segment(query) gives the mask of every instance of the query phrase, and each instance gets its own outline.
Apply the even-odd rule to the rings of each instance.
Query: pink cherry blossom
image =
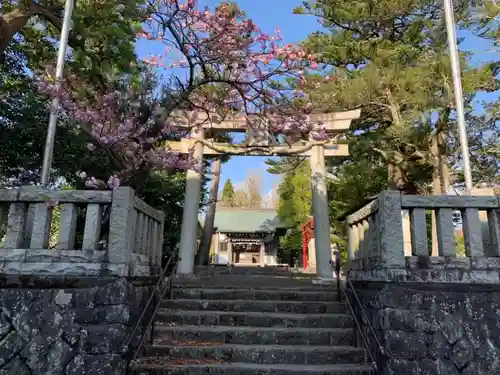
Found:
[[[165,55],[151,55],[144,60],[169,81],[175,83],[172,99],[173,104],[152,113],[148,121],[139,123],[137,109],[130,103],[123,112],[123,97],[133,97],[119,92],[97,93],[89,100],[78,99],[73,93],[70,77],[59,85],[40,80],[39,90],[53,97],[61,97],[61,109],[79,125],[80,129],[90,135],[93,141],[87,146],[91,152],[97,149],[106,150],[117,169],[105,182],[83,174],[87,186],[95,188],[106,186],[110,189],[127,182],[137,169],[146,169],[152,170],[202,168],[190,155],[180,155],[169,150],[163,141],[171,134],[187,136],[190,127],[197,126],[198,114],[210,115],[211,121],[222,121],[230,115],[244,116],[249,127],[254,128],[263,123],[267,124],[271,133],[310,135],[318,139],[324,137],[324,129],[309,123],[307,113],[311,112],[305,93],[288,84],[290,78],[302,85],[306,84],[305,71],[316,67],[315,57],[306,53],[300,46],[284,44],[278,28],[273,35],[264,33],[234,4],[222,3],[214,9],[199,8],[196,0],[156,0],[150,3],[149,13],[137,38],[143,38],[149,43],[161,43]],[[184,117],[173,114],[186,107],[196,109]]]

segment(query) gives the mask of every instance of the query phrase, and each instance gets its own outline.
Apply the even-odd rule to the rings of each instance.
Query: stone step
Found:
[[[195,275],[280,275],[284,274],[289,275],[295,274],[286,266],[280,266],[272,267],[268,266],[264,267],[258,266],[250,266],[245,266],[196,266],[194,272]]]
[[[311,346],[289,345],[242,345],[232,344],[212,345],[202,342],[187,342],[186,345],[182,343],[171,345],[154,345],[146,347],[146,353],[145,357],[160,357],[167,358],[171,360],[201,360],[210,362],[217,361],[221,361],[227,363],[235,362],[265,364],[314,364],[318,365],[323,364],[361,364],[365,362],[365,350],[350,346]]]
[[[174,289],[174,298],[183,299],[198,299],[221,300],[252,300],[295,301],[307,301],[332,302],[337,301],[337,291],[321,290],[314,289],[312,286],[310,290],[303,290],[294,288],[290,289],[247,289],[249,288],[241,289],[233,288],[229,289],[215,288],[211,289],[203,288],[190,287],[182,288],[183,287]]]
[[[193,341],[212,342],[223,344],[266,345],[331,345],[351,346],[355,345],[356,339],[354,328],[333,328],[329,329],[319,328],[278,328],[258,327],[212,326],[214,327],[200,326],[155,326],[155,344],[173,344],[179,342]]]
[[[333,365],[288,365],[280,364],[270,365],[238,363],[222,364],[224,363],[208,364],[189,363],[183,364],[171,364],[139,363],[134,366],[134,375],[291,375],[369,375],[374,373],[370,366],[366,365],[353,365],[349,364]]]
[[[165,325],[194,325],[217,326],[243,326],[266,327],[291,327],[312,328],[316,327],[321,328],[350,328],[354,327],[352,317],[346,314],[316,314],[312,315],[302,314],[271,313],[251,312],[232,312],[210,311],[190,311],[161,309],[157,316],[157,323]]]
[[[253,300],[215,300],[175,299],[173,300],[167,300],[162,303],[163,307],[170,309],[210,311],[256,312],[280,312],[300,314],[316,314],[339,313],[347,313],[346,304],[335,302],[319,302],[287,301],[269,301],[263,300],[257,301]]]
[[[173,281],[174,287],[188,287],[203,288],[207,287],[213,288],[242,289],[271,289],[278,290],[287,289],[321,291],[336,291],[336,285],[321,285],[313,284],[312,278],[282,276],[248,275],[235,275],[203,276],[195,275],[193,276],[176,276]]]

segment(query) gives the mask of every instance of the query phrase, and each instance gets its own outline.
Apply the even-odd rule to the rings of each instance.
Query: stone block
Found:
[[[389,356],[397,358],[415,358],[413,359],[424,358],[427,356],[427,349],[429,338],[428,334],[421,332],[409,332],[401,330],[394,330],[393,329],[384,331],[384,335],[383,339]]]
[[[418,365],[419,363],[418,361],[402,359],[396,359],[389,359],[385,365],[385,370],[384,374],[391,375],[421,375],[420,370]]]
[[[129,324],[130,316],[130,310],[127,306],[123,305],[112,305],[108,306],[99,306],[94,308],[90,310],[78,310],[74,311],[75,321],[79,324],[85,325],[90,324],[94,325],[97,324],[113,324],[117,323],[122,324]]]
[[[416,269],[408,272],[407,277],[407,281],[414,282],[425,282],[444,283],[457,282],[461,281],[462,273],[457,269],[452,269],[434,270],[426,269],[424,270],[420,269]]]
[[[454,345],[452,353],[451,358],[452,363],[460,370],[464,368],[472,361],[474,354],[474,349],[471,342],[467,338],[462,338]]]
[[[13,375],[11,374],[20,375],[32,375],[31,371],[22,359],[18,356],[13,359],[9,361],[6,365],[0,368],[0,375]]]
[[[437,359],[435,360],[428,358],[422,360],[419,364],[420,374],[425,375],[459,375],[459,371],[449,360],[445,359]]]
[[[118,305],[125,304],[131,293],[131,286],[125,279],[121,278],[114,282],[108,284],[100,288],[95,291],[95,305]]]
[[[8,275],[36,275],[59,276],[72,276],[76,275],[85,276],[127,276],[129,268],[128,264],[103,263],[59,262],[54,263],[44,262],[24,262],[6,261],[1,263],[0,264],[0,273]]]
[[[13,262],[21,262],[25,261],[26,254],[26,250],[24,249],[0,249],[0,262],[10,261]]]
[[[500,257],[472,257],[471,260],[471,268],[474,269],[495,269],[500,270]]]
[[[464,273],[461,281],[468,283],[475,284],[500,284],[499,270],[471,270]]]
[[[26,343],[21,335],[15,331],[12,331],[4,337],[0,343],[0,368],[11,361],[23,348]]]
[[[88,354],[94,355],[115,353],[119,353],[122,348],[123,344],[128,338],[126,334],[127,332],[126,326],[122,325],[96,325],[94,326],[85,326],[81,331],[81,339],[80,341],[82,350]]]
[[[122,375],[125,366],[123,359],[118,355],[93,355],[79,354],[73,358],[66,368],[66,375],[79,375],[83,374],[102,375]]]
[[[442,334],[449,344],[453,345],[460,339],[464,336],[464,330],[463,323],[457,320],[450,315],[446,315],[439,323],[441,330]]]
[[[445,269],[445,257],[441,257],[419,256],[412,256],[410,257],[406,257],[406,267],[410,269]]]
[[[104,251],[94,250],[53,250],[35,249],[31,249],[26,252],[25,262],[50,263],[102,263],[106,261],[106,255]]]
[[[467,257],[445,257],[445,267],[448,269],[460,269],[469,270],[471,267],[471,258]]]
[[[428,353],[428,357],[432,359],[449,358],[451,357],[453,347],[452,346],[445,337],[442,332],[435,332],[432,336],[429,341]]]
[[[386,308],[378,311],[379,315],[379,320],[381,323],[380,328],[384,330],[400,330],[412,332],[423,332],[432,333],[437,331],[439,326],[434,315],[430,312],[424,311],[406,310]]]

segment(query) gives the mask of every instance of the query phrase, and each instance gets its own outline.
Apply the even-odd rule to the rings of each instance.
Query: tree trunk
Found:
[[[445,160],[446,151],[445,150],[445,136],[442,131],[435,134],[431,137],[431,144],[430,151],[434,161],[433,165],[432,184],[432,195],[444,195],[448,194],[450,184],[449,183],[449,170]],[[432,256],[438,256],[439,254],[437,235],[437,224],[436,213],[434,210],[432,217]]]
[[[15,9],[11,11],[0,17],[0,55],[3,55],[5,51],[15,35],[21,31],[25,26],[30,18],[33,14],[29,11],[19,9]]]
[[[389,164],[388,167],[388,188],[391,190],[400,190],[404,187],[404,183],[405,179],[403,174],[401,170],[398,166],[393,164]]]
[[[62,31],[62,20],[58,15],[64,8],[64,6],[60,4],[48,6],[44,6],[33,1],[29,1],[27,6],[16,8],[5,14],[0,16],[0,56],[2,56],[15,35],[20,32],[24,28],[31,17],[38,15],[43,18],[58,30]],[[68,44],[73,47],[78,46],[83,49],[83,45],[70,32]]]
[[[438,164],[440,181],[442,194],[445,195],[449,193],[450,183],[449,169],[446,163],[445,157],[447,154],[446,150],[445,137],[444,133],[440,131],[438,138]]]
[[[199,247],[198,251],[196,255],[195,264],[203,266],[204,265],[208,265],[212,237],[213,233],[216,210],[217,200],[219,187],[221,164],[221,158],[216,158],[212,164],[212,175],[210,187],[209,203],[206,215]]]

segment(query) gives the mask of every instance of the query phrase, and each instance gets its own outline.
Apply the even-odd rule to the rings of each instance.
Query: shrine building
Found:
[[[219,265],[243,265],[268,266],[278,265],[277,253],[280,237],[285,235],[288,228],[281,223],[275,209],[269,209],[261,208],[257,209],[228,207],[217,207],[216,211],[213,236],[210,250],[212,263]]]

